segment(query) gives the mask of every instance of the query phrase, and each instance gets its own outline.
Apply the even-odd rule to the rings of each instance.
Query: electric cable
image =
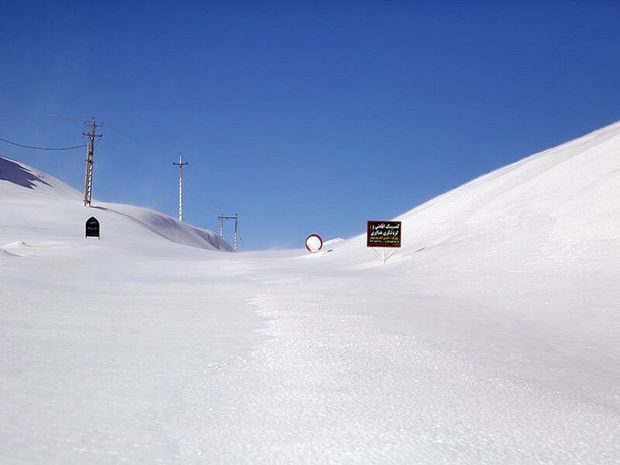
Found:
[[[3,118],[19,119],[36,120],[38,119],[63,121],[74,122],[83,122],[87,119],[65,116],[55,115],[51,115],[32,113],[8,113],[0,112],[0,117]]]
[[[0,140],[9,144],[19,147],[32,149],[37,150],[56,151],[60,151],[71,150],[86,147],[87,144],[78,145],[65,147],[49,147],[33,146],[21,144],[11,141],[6,139],[0,138]]]

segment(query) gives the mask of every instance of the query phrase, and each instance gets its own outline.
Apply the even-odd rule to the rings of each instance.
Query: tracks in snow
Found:
[[[620,457],[620,447],[617,440],[618,418],[594,406],[577,403],[556,392],[543,392],[516,380],[506,379],[488,368],[464,359],[455,353],[430,347],[414,338],[387,334],[380,331],[370,317],[357,313],[352,305],[334,305],[321,300],[320,296],[297,294],[294,298],[283,295],[261,295],[251,301],[270,322],[266,334],[271,338],[246,356],[209,366],[202,382],[187,388],[185,409],[171,426],[171,433],[179,444],[179,463],[190,464],[215,463],[227,464],[382,463],[450,464],[533,463],[596,464],[615,463]]]

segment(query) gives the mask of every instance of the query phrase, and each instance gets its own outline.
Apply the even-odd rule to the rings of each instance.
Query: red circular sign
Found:
[[[306,249],[310,252],[313,253],[317,252],[322,249],[323,243],[322,238],[317,234],[310,234],[307,238],[305,244]]]

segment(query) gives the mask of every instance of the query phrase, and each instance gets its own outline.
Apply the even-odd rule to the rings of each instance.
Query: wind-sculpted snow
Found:
[[[9,251],[3,248],[0,248],[0,257],[19,257],[19,255]]]
[[[50,186],[42,177],[38,176],[31,171],[19,164],[8,159],[0,157],[0,180],[10,182],[22,187],[25,187],[30,189],[34,188],[37,183]]]
[[[610,252],[616,254],[620,235],[620,169],[620,122],[583,137],[535,155],[481,177],[419,206],[397,218],[403,222],[403,249],[395,256],[395,260],[413,258],[418,250],[460,244],[469,251],[471,247],[480,244],[481,249],[475,252],[482,258],[507,255],[512,259],[518,258],[515,253],[540,257],[557,248],[562,249],[561,260],[571,259],[571,254],[588,257],[590,245],[598,248],[603,240]],[[364,237],[360,236],[346,246],[362,257]]]
[[[151,210],[97,202],[97,208],[82,208],[79,193],[46,176],[47,185],[21,186],[0,181],[0,463],[10,465],[131,464],[425,464],[604,465],[620,463],[620,123],[481,177],[402,215],[403,247],[383,265],[365,246],[364,237],[326,242],[325,250],[312,255],[302,250],[231,254],[180,245],[212,240],[212,233],[192,228]],[[83,222],[93,214],[101,220],[102,240],[84,240]]]
[[[117,215],[143,227],[147,230],[161,237],[176,243],[181,244],[208,249],[216,249],[228,251],[232,250],[229,244],[224,240],[211,231],[184,224],[169,216],[163,215],[155,211],[142,208],[116,204],[105,204],[107,207],[94,207],[97,209]]]
[[[19,240],[23,238],[20,231],[28,231],[26,236],[41,239],[68,240],[81,240],[83,235],[82,226],[91,215],[99,215],[106,240],[113,240],[129,242],[133,239],[140,244],[151,242],[153,238],[161,238],[183,245],[213,250],[231,251],[231,247],[214,233],[208,230],[182,223],[171,217],[149,209],[125,205],[94,201],[93,208],[83,208],[81,194],[61,181],[35,169],[11,160],[0,157],[0,198],[3,202],[0,221],[0,240]],[[144,235],[145,230],[153,235]]]
[[[330,301],[320,294],[260,295],[251,301],[270,322],[266,333],[270,339],[248,355],[208,367],[211,375],[203,382],[187,387],[188,410],[178,420],[182,425],[194,425],[188,430],[174,421],[170,426],[173,432],[183,432],[179,437],[181,463],[312,464],[316,463],[413,464],[521,464],[526,463],[599,464],[610,463],[620,456],[620,445],[617,441],[618,412],[572,398],[562,391],[550,390],[470,358],[461,353],[408,335],[390,334],[380,330],[370,316],[357,313],[355,307],[340,300]]]

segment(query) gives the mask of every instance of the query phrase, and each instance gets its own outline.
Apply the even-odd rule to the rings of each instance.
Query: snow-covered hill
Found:
[[[508,254],[505,258],[519,260],[524,254],[535,255],[541,260],[557,258],[571,261],[577,256],[588,259],[594,252],[618,257],[620,241],[620,122],[577,139],[529,157],[479,178],[419,206],[397,218],[403,222],[403,249],[394,259],[411,257],[421,249],[446,248],[463,248],[467,255],[473,247],[479,248],[478,253],[489,256],[495,253]],[[365,240],[365,235],[350,241],[349,248],[360,251],[360,246]]]
[[[17,241],[83,240],[85,222],[90,216],[94,216],[101,222],[102,236],[126,244],[132,243],[162,245],[158,239],[165,239],[179,244],[211,250],[231,250],[230,246],[213,232],[182,223],[171,217],[149,209],[125,205],[94,201],[93,208],[84,208],[82,201],[82,194],[54,177],[13,160],[0,156],[0,210],[2,214],[0,221],[0,245]]]
[[[329,243],[329,252],[308,255],[304,250],[226,254],[180,246],[161,237],[191,233],[172,219],[137,207],[96,204],[106,209],[84,209],[80,194],[38,171],[1,159],[0,193],[0,462],[8,464],[206,464],[374,463],[423,464],[618,464],[620,455],[620,123],[616,124],[481,177],[403,214],[404,246],[383,265],[365,246],[364,236]],[[83,221],[93,212],[102,220],[103,241],[84,241]]]

